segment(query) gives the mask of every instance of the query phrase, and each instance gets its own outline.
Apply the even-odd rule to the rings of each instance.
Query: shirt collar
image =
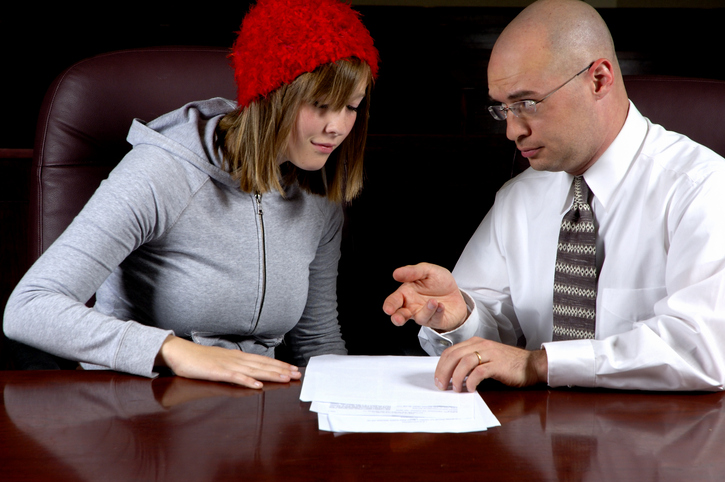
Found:
[[[644,141],[648,128],[647,121],[630,101],[628,114],[623,127],[615,139],[602,155],[584,174],[584,178],[594,195],[606,210],[612,197],[638,154]]]

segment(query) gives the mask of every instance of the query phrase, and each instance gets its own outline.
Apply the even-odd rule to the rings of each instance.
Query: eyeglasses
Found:
[[[547,94],[540,101],[530,100],[524,100],[513,103],[508,106],[504,104],[489,106],[488,109],[494,119],[501,121],[506,120],[508,111],[514,114],[515,117],[527,116],[535,114],[537,109],[537,105],[541,103],[556,92],[562,88],[567,84],[583,73],[587,71],[593,66],[594,62],[593,62],[555,89]]]

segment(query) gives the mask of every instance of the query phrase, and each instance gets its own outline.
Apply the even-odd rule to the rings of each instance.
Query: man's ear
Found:
[[[590,69],[590,74],[592,77],[592,92],[598,100],[606,96],[613,88],[615,80],[615,76],[612,63],[608,59],[602,58],[595,61]]]

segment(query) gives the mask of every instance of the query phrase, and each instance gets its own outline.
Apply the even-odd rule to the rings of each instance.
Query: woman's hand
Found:
[[[250,388],[259,389],[263,386],[262,381],[286,383],[294,379],[299,379],[301,375],[298,368],[281,361],[261,355],[249,354],[240,351],[199,345],[187,340],[171,335],[166,340],[163,344],[156,359],[156,366],[168,366],[177,375],[188,378],[226,382]]]

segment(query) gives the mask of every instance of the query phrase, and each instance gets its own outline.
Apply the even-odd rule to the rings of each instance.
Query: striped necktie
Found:
[[[574,199],[572,207],[563,217],[560,230],[554,280],[553,333],[553,340],[591,339],[595,337],[597,277],[596,258],[596,234],[592,211],[588,201],[589,189],[582,176],[574,177]]]

